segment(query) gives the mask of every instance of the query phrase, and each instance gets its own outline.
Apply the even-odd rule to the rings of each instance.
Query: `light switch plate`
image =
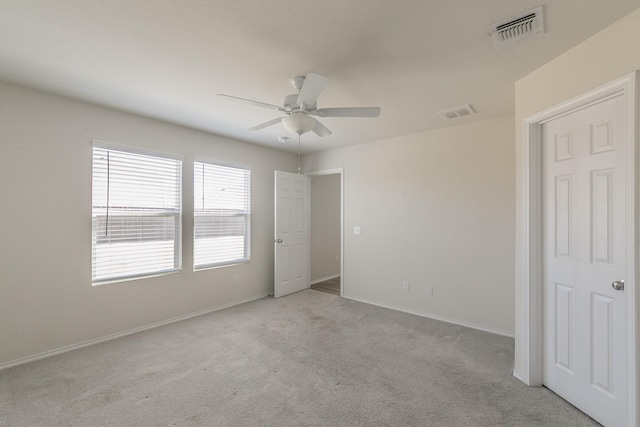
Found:
[[[360,235],[361,233],[361,226],[357,225],[355,227],[354,225],[353,231],[354,235]]]

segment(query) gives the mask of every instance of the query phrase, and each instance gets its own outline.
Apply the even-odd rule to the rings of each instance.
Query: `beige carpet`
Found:
[[[385,309],[310,290],[277,299],[268,298],[0,372],[0,426],[9,426],[447,426],[591,426],[597,424],[545,388],[528,388],[512,377],[513,339]]]

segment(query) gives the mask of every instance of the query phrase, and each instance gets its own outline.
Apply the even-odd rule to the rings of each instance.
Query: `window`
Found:
[[[250,261],[250,170],[194,161],[194,269],[199,269],[218,266]]]
[[[181,160],[163,155],[155,155],[94,144],[93,154],[92,215],[92,280],[95,285],[104,282],[166,273],[181,270]]]

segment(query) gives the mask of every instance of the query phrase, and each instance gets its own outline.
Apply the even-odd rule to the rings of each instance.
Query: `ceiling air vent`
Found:
[[[451,119],[464,116],[475,114],[475,112],[471,106],[468,104],[466,105],[449,109],[440,111],[437,113],[447,119]]]
[[[500,48],[527,38],[532,38],[544,34],[543,15],[543,7],[541,6],[530,11],[518,16],[512,18],[507,21],[491,25],[489,28],[495,47]]]

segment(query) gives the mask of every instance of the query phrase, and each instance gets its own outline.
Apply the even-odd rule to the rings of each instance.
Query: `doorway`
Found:
[[[308,174],[310,182],[310,213],[309,217],[310,233],[310,284],[312,289],[337,295],[343,295],[342,242],[342,169],[321,171]]]
[[[524,271],[522,286],[524,303],[523,336],[524,364],[523,381],[530,385],[548,385],[584,411],[607,425],[634,426],[638,420],[638,302],[637,281],[638,261],[636,257],[637,237],[637,136],[636,77],[635,73],[560,105],[524,120],[523,163],[525,183],[522,202]],[[611,119],[611,114],[602,112],[603,106],[617,104],[619,118]],[[616,159],[612,164],[600,162],[608,156]],[[575,385],[568,384],[570,378],[579,378]],[[559,123],[557,132],[547,132]],[[623,290],[619,287],[621,279],[625,281]],[[586,135],[579,138],[573,131]],[[584,159],[571,166],[580,156]],[[582,286],[590,279],[593,283]]]

